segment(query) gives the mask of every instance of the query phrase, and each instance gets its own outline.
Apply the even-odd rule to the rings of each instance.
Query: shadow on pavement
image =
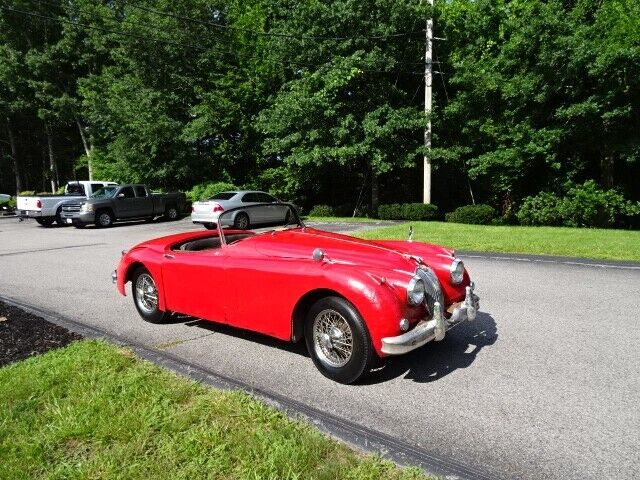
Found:
[[[358,384],[378,384],[401,376],[419,383],[426,383],[436,381],[458,369],[470,366],[482,349],[495,343],[498,337],[496,322],[491,315],[485,312],[479,312],[475,321],[463,323],[449,332],[443,341],[430,343],[406,355],[381,359],[379,365]],[[181,323],[191,327],[196,327],[231,336],[307,357],[309,355],[304,341],[294,343],[283,341],[261,334],[217,323],[176,314],[174,323]]]
[[[370,373],[361,383],[366,384],[375,384],[402,376],[406,379],[421,383],[435,382],[458,369],[470,366],[483,348],[494,344],[498,337],[496,322],[491,315],[485,312],[479,312],[474,322],[466,322],[449,331],[442,342],[431,342],[424,346],[405,355],[396,357],[389,357],[381,360],[379,367]]]

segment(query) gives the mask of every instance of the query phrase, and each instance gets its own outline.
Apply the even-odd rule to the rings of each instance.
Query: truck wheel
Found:
[[[146,321],[152,323],[163,323],[170,317],[169,313],[159,309],[159,296],[157,287],[155,281],[149,271],[143,267],[139,267],[133,272],[132,279],[132,293],[135,306],[140,316]]]
[[[113,215],[110,211],[106,210],[102,210],[97,213],[95,222],[96,226],[101,228],[108,227],[112,226],[114,219]]]
[[[333,296],[320,299],[312,306],[307,314],[305,329],[305,340],[311,357],[315,365],[323,375],[339,383],[350,384],[355,382],[367,373],[375,357],[370,337],[366,325],[353,305],[343,298]]]
[[[234,220],[234,227],[237,229],[244,230],[248,229],[250,225],[249,218],[247,214],[243,212],[239,212],[236,216]]]
[[[36,218],[36,222],[40,225],[47,228],[52,226],[54,222],[54,218],[50,217],[42,217],[40,218]]]
[[[58,208],[58,209],[55,216],[55,221],[58,226],[65,226],[67,225],[61,217],[61,208]]]
[[[176,206],[171,205],[166,207],[165,216],[166,220],[173,221],[177,220],[179,216],[179,212]]]

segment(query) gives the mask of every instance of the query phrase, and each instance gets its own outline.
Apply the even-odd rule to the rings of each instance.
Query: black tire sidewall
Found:
[[[348,384],[354,383],[367,373],[375,355],[368,330],[362,318],[356,308],[348,301],[340,297],[333,296],[320,299],[311,307],[307,313],[305,324],[305,340],[310,355],[315,365],[324,376],[339,383]],[[317,357],[313,340],[313,321],[319,313],[327,309],[335,310],[343,316],[351,328],[353,339],[353,351],[350,359],[347,364],[342,367],[332,367],[325,364]]]
[[[156,286],[158,297],[160,297],[160,293],[158,289],[156,280],[145,267],[137,267],[131,276],[132,294],[135,307],[142,319],[150,323],[161,323],[165,322],[168,315],[168,313],[157,308],[154,313],[150,314],[140,309],[137,300],[136,283],[140,275],[147,274],[153,279],[156,284]]]
[[[178,219],[179,217],[179,213],[178,208],[172,205],[167,207],[165,212],[165,216],[169,221],[173,221]],[[176,212],[175,213],[175,216],[172,216],[170,212],[172,211]]]

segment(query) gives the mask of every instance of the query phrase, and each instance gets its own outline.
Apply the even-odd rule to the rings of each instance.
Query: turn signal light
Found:
[[[224,209],[220,204],[216,203],[214,203],[213,206],[213,210],[211,211],[215,212],[213,213],[220,212],[224,211]]]
[[[36,208],[42,209],[40,208],[42,208],[42,203],[40,199],[39,198],[36,202]]]

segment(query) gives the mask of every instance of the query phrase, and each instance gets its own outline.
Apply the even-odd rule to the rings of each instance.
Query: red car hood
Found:
[[[380,267],[404,271],[411,274],[415,271],[417,265],[415,259],[411,258],[412,252],[406,246],[407,242],[376,242],[324,231],[306,227],[307,228],[282,231],[257,236],[250,240],[260,254],[273,257],[288,258],[311,258],[314,249],[319,248],[324,252],[328,260],[346,264],[361,265],[375,268]],[[420,244],[424,248],[432,250],[434,256],[446,255],[450,260],[451,255],[448,250],[434,245]],[[423,254],[423,259],[428,264],[432,263]]]

